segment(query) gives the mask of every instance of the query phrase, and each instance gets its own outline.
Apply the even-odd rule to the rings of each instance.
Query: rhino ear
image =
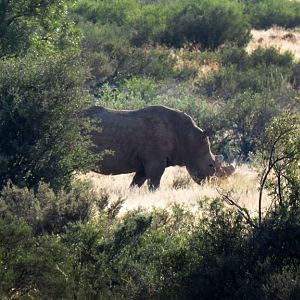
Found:
[[[215,159],[218,164],[221,165],[223,163],[224,159],[223,155],[215,155]]]

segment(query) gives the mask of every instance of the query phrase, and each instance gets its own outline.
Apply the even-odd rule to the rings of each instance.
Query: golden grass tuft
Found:
[[[299,60],[300,58],[300,28],[290,29],[286,29],[279,27],[275,26],[267,30],[252,30],[251,32],[252,36],[251,40],[247,46],[247,52],[251,52],[260,46],[264,48],[270,47],[274,47],[278,49],[282,52],[290,51],[294,54],[296,59]]]
[[[247,208],[253,214],[257,213],[258,193],[258,176],[257,172],[246,165],[237,166],[235,173],[231,176],[225,179],[220,179],[214,178],[200,186],[191,180],[185,168],[177,167],[173,167],[167,168],[162,178],[160,189],[154,192],[149,192],[146,184],[140,188],[129,189],[129,185],[132,179],[133,174],[110,176],[105,176],[91,172],[79,177],[91,180],[95,189],[102,193],[105,191],[109,196],[109,200],[113,202],[123,198],[125,201],[120,211],[121,215],[131,210],[141,208],[148,210],[155,208],[167,208],[175,203],[179,204],[192,211],[198,211],[198,201],[204,198],[208,198],[212,199],[220,196],[220,192],[231,192],[232,198],[238,201],[239,205]],[[266,195],[264,201],[266,208],[269,202]]]

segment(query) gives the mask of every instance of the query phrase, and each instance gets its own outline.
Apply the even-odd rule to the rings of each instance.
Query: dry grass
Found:
[[[219,69],[219,64],[212,59],[206,59],[202,61],[198,55],[202,52],[197,47],[193,47],[190,45],[186,45],[179,49],[171,49],[169,56],[175,63],[175,69],[181,71],[187,69],[194,70],[197,78],[201,78],[210,72]]]
[[[282,52],[288,51],[292,52],[297,60],[300,60],[300,28],[292,29],[286,29],[279,27],[275,26],[267,30],[251,30],[252,38],[250,42],[247,47],[247,51],[251,52],[260,46],[265,48],[266,47],[274,47],[278,49]]]
[[[80,177],[89,179],[93,182],[95,189],[99,191],[104,191],[109,194],[111,201],[115,201],[121,198],[126,200],[120,212],[121,215],[130,210],[141,208],[148,210],[154,208],[166,208],[175,203],[182,205],[192,211],[198,210],[198,201],[206,197],[213,199],[214,198],[220,196],[219,191],[231,191],[233,198],[237,200],[240,205],[246,207],[250,212],[255,214],[257,210],[258,188],[258,177],[257,172],[245,165],[237,167],[236,171],[231,177],[221,180],[217,179],[211,180],[200,186],[193,182],[190,178],[185,168],[175,167],[168,168],[165,172],[162,179],[160,189],[155,192],[149,192],[147,188],[146,184],[139,189],[138,188],[130,189],[128,188],[132,178],[132,174],[125,175],[109,176],[101,175],[91,172]],[[269,202],[265,196],[265,206]]]

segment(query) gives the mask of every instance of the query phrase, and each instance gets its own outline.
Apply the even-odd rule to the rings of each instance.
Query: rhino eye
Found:
[[[214,167],[214,165],[213,164],[209,164],[209,167]]]

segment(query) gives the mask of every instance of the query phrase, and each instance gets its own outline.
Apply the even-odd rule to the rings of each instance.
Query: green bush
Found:
[[[251,91],[256,93],[260,93],[269,90],[275,90],[293,83],[297,82],[297,65],[294,61],[293,55],[289,52],[281,54],[276,48],[258,48],[250,54],[247,54],[245,50],[235,47],[224,48],[220,55],[220,59],[221,67],[217,70],[210,73],[203,79],[198,80],[197,84],[200,92],[210,97],[227,100],[239,93],[244,92]]]
[[[79,117],[78,113],[90,103],[88,95],[84,88],[84,83],[86,72],[79,59],[69,53],[65,56],[55,55],[46,57],[29,55],[21,59],[8,59],[0,62],[0,142],[0,190],[9,180],[20,186],[37,187],[41,179],[49,184],[54,188],[58,188],[68,185],[75,171],[87,169],[91,166],[94,159],[90,153],[90,143],[87,135],[83,136],[81,132],[90,127],[87,121]]]
[[[268,66],[272,65],[284,68],[290,68],[293,66],[294,62],[294,55],[290,52],[288,52],[280,53],[279,50],[273,47],[267,48],[258,47],[258,48],[253,51],[249,56],[249,61],[250,59],[251,66],[255,67],[260,65],[264,65]]]
[[[55,236],[47,236],[35,238],[32,234],[30,226],[27,225],[20,221],[8,222],[1,219],[0,224],[0,297],[3,299],[15,298],[22,299],[29,299],[27,298],[39,299],[47,297],[49,299],[65,299],[68,295],[68,279],[66,273],[63,271],[68,263],[67,249],[61,243],[59,237]]]
[[[285,27],[295,27],[300,25],[300,5],[298,1],[268,0],[263,0],[251,5],[248,10],[251,16],[251,22],[254,27],[259,29],[266,28],[270,27],[274,25]]]
[[[107,24],[112,24],[114,23],[118,25],[126,25],[128,19],[132,13],[132,15],[136,14],[140,10],[135,0],[127,0],[123,1],[115,0],[109,1],[111,0],[95,1],[87,0],[83,0],[79,2],[74,10],[77,14],[83,16],[86,20],[94,23]]]
[[[142,8],[138,14],[132,14],[129,20],[131,31],[131,43],[135,46],[140,47],[146,44],[150,44],[156,42],[158,42],[165,31],[166,23],[166,5],[147,5]]]
[[[94,23],[105,24],[116,24],[125,28],[130,34],[130,40],[132,45],[140,47],[145,44],[152,43],[161,43],[177,47],[181,47],[186,43],[191,43],[200,44],[202,48],[215,49],[220,45],[228,41],[243,45],[249,40],[250,26],[247,18],[243,13],[243,6],[239,3],[230,0],[222,1],[218,0],[210,1],[201,1],[189,0],[155,4],[150,4],[138,5],[136,0],[118,1],[97,1],[86,0],[80,2],[74,12],[86,20]]]
[[[138,48],[146,43],[167,43],[180,47],[186,42],[201,43],[203,47],[214,48],[228,40],[243,44],[248,38],[249,28],[241,13],[242,6],[235,1],[133,1],[83,1],[78,4],[77,13],[83,16],[79,26],[84,32],[82,56],[92,69],[92,78],[87,82],[87,74],[78,56],[68,53],[64,56],[52,54],[47,56],[30,56],[0,60],[0,299],[273,299],[298,299],[300,283],[300,195],[298,94],[292,88],[299,87],[299,64],[295,64],[290,54],[281,54],[273,49],[259,49],[250,54],[239,47],[226,47],[214,54],[185,51],[182,55],[203,62],[213,55],[220,65],[220,69],[198,84],[202,93],[218,99],[207,99],[192,88],[192,81],[182,84],[177,80],[190,79],[188,68],[178,71],[168,49],[150,46]],[[241,208],[233,209],[223,204],[231,195],[210,201],[200,198],[198,211],[192,213],[179,206],[147,212],[140,210],[132,211],[121,217],[117,216],[123,200],[111,203],[106,192],[95,193],[89,183],[71,181],[76,170],[87,170],[99,158],[89,153],[90,144],[86,135],[80,136],[93,126],[80,118],[79,113],[92,102],[85,90],[86,84],[91,85],[98,104],[117,109],[134,109],[152,105],[166,105],[189,113],[200,127],[214,126],[214,149],[244,156],[256,151],[262,154],[261,167],[271,168],[264,187],[273,199],[272,204],[267,212],[254,217]],[[60,31],[65,9],[65,2],[59,2],[64,8],[59,13],[55,10],[40,24],[44,11],[40,9],[34,21],[28,15],[13,24],[11,41],[6,37],[0,47],[0,55],[7,54],[14,56],[29,48],[50,54],[53,50],[77,41],[66,22],[65,30]],[[49,44],[43,40],[48,28],[54,41]],[[41,1],[25,1],[19,8],[31,3],[38,5]],[[286,108],[297,114],[286,113],[277,117]],[[4,19],[0,19],[0,35]],[[37,41],[32,37],[38,32]]]
[[[295,89],[299,89],[300,85],[300,63],[298,63],[293,66],[292,75],[292,82],[293,86]]]
[[[77,25],[83,33],[83,37],[81,45],[82,49],[82,56],[91,70],[91,76],[87,83],[93,88],[97,86],[106,80],[109,81],[109,79],[120,76],[128,70],[129,74],[134,69],[134,65],[127,68],[128,63],[133,60],[135,55],[134,50],[130,45],[128,38],[128,34],[124,28],[113,24],[107,25],[102,25],[98,23],[94,24],[90,22],[82,22]]]
[[[27,0],[20,2],[13,2],[1,1],[0,6],[0,57],[25,55],[30,49],[40,53],[47,52],[52,52],[56,50],[63,50],[69,49],[78,50],[79,35],[78,31],[74,29],[74,25],[68,13],[68,8],[67,1],[63,1],[37,0]]]
[[[227,138],[227,143],[240,151],[239,155],[243,157],[248,157],[250,153],[255,153],[258,145],[265,135],[265,129],[275,115],[279,113],[280,110],[271,94],[262,93],[262,94],[246,92],[236,96],[227,103],[223,112],[225,121],[228,121],[228,128],[233,128],[231,133]]]
[[[19,295],[60,299],[113,298],[124,299],[269,299],[275,292],[279,295],[297,295],[299,284],[299,201],[296,209],[274,210],[274,205],[259,227],[256,218],[251,224],[237,211],[224,206],[220,198],[210,203],[201,199],[201,216],[193,214],[176,205],[170,210],[155,210],[151,212],[135,211],[129,213],[119,220],[107,218],[100,214],[100,219],[83,223],[73,219],[62,234],[37,236],[32,234],[31,227],[17,220],[1,216],[0,225],[0,274],[0,293],[3,298]]]
[[[102,206],[107,204],[104,194],[102,198],[93,193],[91,185],[85,182],[74,182],[69,192],[61,191],[54,193],[46,183],[41,183],[36,191],[30,190],[26,188],[19,188],[10,184],[1,191],[0,202],[2,207],[1,212],[1,217],[8,220],[12,219],[21,220],[31,226],[34,234],[60,233],[65,231],[68,224],[77,222],[86,223],[90,220],[95,212]]]
[[[211,1],[203,1],[185,0],[187,1],[175,2],[175,5],[170,5],[168,8],[167,22],[165,36],[162,40],[169,45],[177,47],[181,47],[186,43],[192,43],[199,44],[201,48],[208,49],[214,49],[226,42],[232,42],[241,46],[248,42],[249,40],[250,27],[247,18],[243,13],[243,6],[237,2],[231,1],[221,1],[217,0]]]

